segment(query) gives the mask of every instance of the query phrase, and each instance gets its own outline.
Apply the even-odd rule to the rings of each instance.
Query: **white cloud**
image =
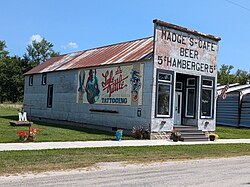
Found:
[[[41,35],[37,34],[33,35],[30,37],[29,45],[30,44],[32,44],[32,41],[41,42],[43,38]]]
[[[74,42],[69,42],[67,46],[69,47],[67,48],[71,48],[74,49],[78,48],[78,45]]]
[[[78,45],[74,42],[70,42],[66,45],[65,45],[60,46],[64,49],[77,49],[78,47]]]

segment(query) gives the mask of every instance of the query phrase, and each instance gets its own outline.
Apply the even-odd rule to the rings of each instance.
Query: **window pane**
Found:
[[[31,76],[33,75],[29,76],[29,86],[32,86],[33,84],[33,76]]]
[[[194,78],[191,78],[187,79],[187,86],[195,86],[195,79]]]
[[[159,80],[166,81],[171,81],[171,74],[163,73],[159,73],[159,78],[158,76]]]
[[[170,87],[172,86],[165,84],[159,84],[158,87],[158,109],[157,114],[162,115],[169,115],[170,113]]]
[[[187,108],[186,115],[189,116],[194,117],[195,100],[195,89],[188,89],[187,92]]]
[[[202,82],[203,86],[207,86],[212,87],[213,85],[213,81],[212,80],[204,79],[203,80],[203,84]]]
[[[204,89],[203,87],[202,92],[202,104],[201,108],[202,110],[201,112],[202,116],[208,117],[212,117],[211,111],[212,107],[212,90],[210,89]]]
[[[42,85],[46,85],[47,80],[47,76],[48,75],[44,74],[42,76]]]
[[[52,107],[53,97],[53,85],[49,85],[48,88],[47,103],[47,107],[51,108]]]
[[[176,82],[176,90],[182,90],[182,82]]]

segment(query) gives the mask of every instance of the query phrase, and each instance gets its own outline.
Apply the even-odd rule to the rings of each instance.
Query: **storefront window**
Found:
[[[164,71],[160,71],[157,75],[158,79],[157,84],[156,107],[156,117],[170,117],[171,115],[171,107],[172,101],[171,103],[172,87],[172,73]]]
[[[169,101],[170,97],[170,85],[164,84],[159,84],[158,87],[158,110],[157,114],[160,115],[165,115],[169,116],[170,112],[170,104],[169,106],[170,100]]]
[[[212,106],[212,90],[210,89],[203,88],[202,91],[202,116],[205,117],[212,117],[212,110],[211,112]]]
[[[201,103],[201,118],[212,118],[213,116],[213,101],[214,103],[213,91],[214,89],[213,80],[205,79],[202,80]]]

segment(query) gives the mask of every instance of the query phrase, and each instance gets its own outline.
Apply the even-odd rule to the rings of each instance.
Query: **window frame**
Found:
[[[33,86],[33,75],[30,75],[29,78],[29,86]]]
[[[45,73],[42,74],[42,79],[41,83],[42,85],[46,85],[47,83],[47,74]]]
[[[173,88],[174,72],[166,70],[163,70],[157,69],[157,77],[156,84],[155,107],[155,117],[158,118],[172,118],[172,112],[173,100],[172,102],[173,94]],[[169,85],[169,105],[168,103],[169,109],[169,114],[167,115],[158,114],[158,110],[159,106],[158,107],[159,95],[159,85]],[[163,80],[159,79],[159,75],[161,74],[165,74],[170,75],[170,80]]]
[[[195,78],[187,78],[187,86],[195,86],[196,85],[196,81]],[[189,80],[190,81],[193,80],[194,82],[194,84],[189,84]]]
[[[183,87],[183,83],[181,82],[176,82],[176,88],[174,88],[178,91],[182,91]],[[177,88],[177,84],[181,85],[180,86],[180,88]]]
[[[52,108],[53,100],[53,84],[49,85],[48,85],[47,100],[47,108]]]
[[[214,119],[214,109],[213,111],[215,100],[214,96],[215,92],[215,79],[214,77],[210,77],[202,76],[201,79],[201,89],[200,94],[201,92],[200,101],[200,118],[203,119]],[[203,115],[203,90],[210,90],[211,92],[211,96],[210,94],[211,99],[210,110],[210,115],[208,116]],[[203,82],[205,80],[207,80],[212,82],[212,85],[204,85]]]

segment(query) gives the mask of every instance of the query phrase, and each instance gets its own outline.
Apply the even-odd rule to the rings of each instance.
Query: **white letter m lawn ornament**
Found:
[[[26,112],[22,112],[24,111],[20,112],[19,113],[19,121],[27,121],[27,116]]]

